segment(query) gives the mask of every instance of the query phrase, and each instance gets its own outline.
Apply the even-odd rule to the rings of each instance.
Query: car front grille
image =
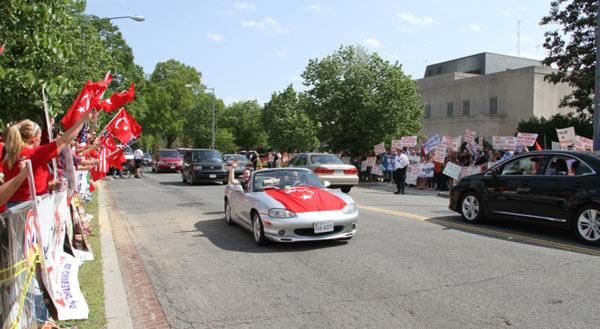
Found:
[[[305,228],[293,230],[295,234],[301,236],[308,236],[313,237],[331,235],[343,231],[344,227],[343,225],[341,226],[334,226],[334,230],[329,232],[317,233],[314,232],[314,228]]]
[[[202,166],[202,170],[221,170],[221,166],[216,166],[217,165],[213,166]]]

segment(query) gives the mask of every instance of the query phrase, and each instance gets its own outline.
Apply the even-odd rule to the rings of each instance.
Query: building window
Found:
[[[430,104],[426,104],[425,107],[424,118],[426,119],[430,119],[431,117],[431,106]]]
[[[497,116],[498,112],[497,107],[497,97],[490,97],[489,100],[489,110],[490,116]]]
[[[447,105],[447,117],[451,118],[452,116],[453,118],[453,102],[449,102],[445,105]]]
[[[463,116],[470,116],[470,100],[463,100],[462,104],[463,106]]]

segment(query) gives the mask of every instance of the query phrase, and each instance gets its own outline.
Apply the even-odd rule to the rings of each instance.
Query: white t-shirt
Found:
[[[143,154],[144,154],[142,150],[140,149],[136,149],[133,154],[135,160],[139,160],[143,159]]]

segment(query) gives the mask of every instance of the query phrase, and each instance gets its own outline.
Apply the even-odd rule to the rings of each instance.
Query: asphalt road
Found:
[[[154,287],[171,328],[546,328],[600,328],[599,296],[600,248],[590,248],[576,242],[567,231],[546,226],[500,221],[478,226],[462,224],[459,217],[447,210],[448,199],[413,191],[403,196],[390,194],[391,187],[355,188],[349,193],[359,205],[361,214],[357,234],[351,241],[295,244],[272,244],[266,247],[256,247],[251,233],[237,226],[229,227],[223,220],[223,186],[210,184],[195,186],[183,185],[179,174],[153,174],[143,179],[115,180],[108,184],[120,210],[128,220],[130,233]]]

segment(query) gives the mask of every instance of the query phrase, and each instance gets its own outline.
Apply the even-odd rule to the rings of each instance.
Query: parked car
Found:
[[[225,166],[226,170],[229,170],[229,167],[234,160],[237,160],[238,165],[234,172],[235,177],[243,176],[242,175],[244,170],[249,169],[254,171],[254,167],[252,163],[245,155],[237,154],[226,154],[222,157],[224,158]]]
[[[226,171],[221,152],[217,150],[205,149],[190,149],[186,151],[183,159],[182,180],[185,183],[193,184],[201,182],[222,182],[226,180]]]
[[[318,240],[349,240],[355,235],[358,212],[356,204],[351,197],[343,193],[325,189],[327,183],[323,184],[312,171],[302,168],[278,168],[258,170],[252,173],[247,190],[243,190],[240,184],[229,184],[225,189],[225,219],[228,224],[236,223],[248,230],[252,231],[256,243],[261,246],[269,240],[280,242],[288,242]]]
[[[600,153],[565,151],[540,151],[518,155],[479,174],[465,177],[451,190],[449,208],[461,214],[464,221],[471,223],[480,223],[489,215],[499,215],[535,221],[544,221],[558,224],[571,229],[578,238],[589,244],[600,244],[600,191],[598,187],[600,183]]]
[[[177,172],[182,170],[182,164],[183,160],[179,153],[176,149],[161,149],[155,153],[152,166],[152,170],[155,172]]]
[[[289,162],[289,167],[297,167],[306,168],[312,170],[322,182],[329,181],[331,185],[331,188],[340,188],[344,193],[348,193],[354,185],[357,185],[359,180],[357,168],[353,165],[345,164],[337,155],[326,153],[298,153]]]
[[[152,166],[152,156],[149,152],[145,152],[143,156],[143,165],[148,167]]]

